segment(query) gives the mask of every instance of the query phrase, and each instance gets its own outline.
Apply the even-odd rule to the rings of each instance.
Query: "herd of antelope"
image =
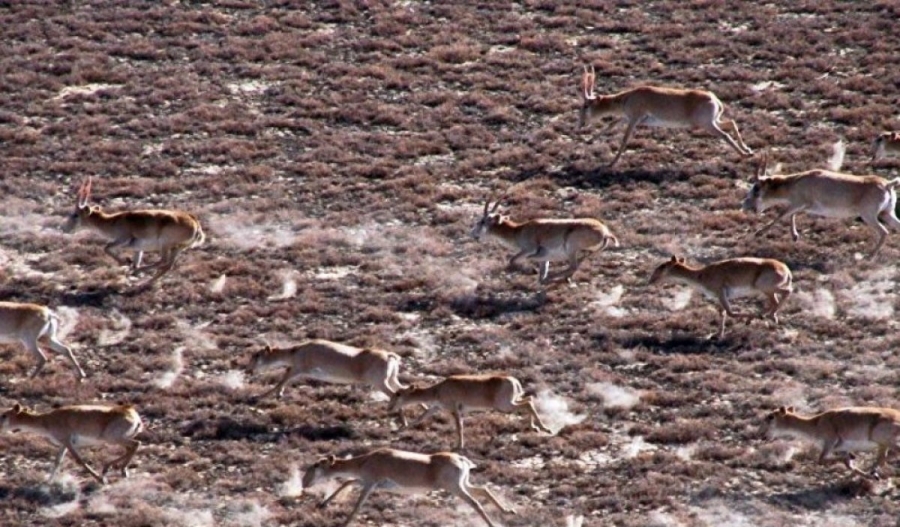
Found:
[[[389,396],[388,412],[395,413],[404,427],[418,425],[441,408],[454,414],[457,433],[456,450],[465,449],[463,415],[470,410],[490,410],[527,415],[535,432],[551,434],[518,379],[509,375],[454,375],[424,387],[402,385],[399,378],[401,356],[385,350],[361,348],[325,340],[311,340],[293,347],[275,350],[268,346],[252,355],[246,367],[251,376],[283,367],[283,375],[276,385],[257,397],[282,396],[288,383],[297,378],[365,386]],[[799,237],[795,219],[800,212],[832,218],[860,218],[879,235],[869,256],[874,258],[886,241],[888,229],[900,229],[900,221],[895,214],[899,178],[890,181],[877,176],[859,176],[823,170],[777,175],[768,174],[768,154],[764,154],[742,208],[759,214],[772,207],[783,207],[782,213],[755,233],[760,235],[788,216],[794,241]],[[325,457],[310,465],[303,476],[304,489],[329,478],[342,478],[346,481],[320,503],[323,507],[353,483],[363,488],[344,526],[350,523],[375,489],[420,492],[443,489],[467,502],[489,526],[495,525],[475,496],[484,497],[503,512],[515,513],[487,488],[469,483],[472,460],[450,451],[427,454],[382,448],[349,458]],[[110,469],[118,469],[125,478],[128,466],[141,444],[137,437],[144,425],[135,407],[80,404],[36,412],[16,404],[0,418],[0,432],[24,431],[43,436],[59,448],[49,479],[55,478],[67,453],[102,485]],[[76,207],[62,227],[64,233],[87,227],[108,239],[104,251],[121,265],[130,265],[113,250],[132,251],[131,272],[156,271],[143,285],[152,286],[174,267],[177,257],[185,250],[203,243],[205,236],[197,216],[178,210],[142,209],[110,213],[89,204],[92,182],[89,178],[78,189]],[[582,79],[582,102],[578,122],[580,128],[593,116],[613,115],[626,122],[626,130],[610,166],[619,160],[637,126],[703,129],[718,137],[743,156],[754,155],[743,140],[733,119],[723,119],[724,104],[710,91],[643,86],[611,95],[595,95],[595,69],[586,67]],[[487,202],[470,235],[476,240],[490,235],[515,251],[507,263],[511,270],[523,259],[538,265],[538,283],[547,286],[572,280],[586,254],[619,245],[619,240],[604,223],[594,218],[544,219],[516,222],[498,211],[502,201]],[[770,437],[785,435],[804,437],[821,445],[820,463],[840,452],[852,473],[875,478],[891,449],[900,449],[900,411],[876,407],[838,408],[806,418],[783,406],[765,417],[764,427]],[[727,317],[749,319],[757,316],[735,313],[730,300],[761,294],[768,304],[762,315],[778,323],[778,313],[793,291],[792,274],[787,265],[775,259],[744,257],[728,259],[701,266],[690,266],[683,257],[673,256],[653,270],[648,283],[679,282],[693,287],[718,302],[721,317],[717,338],[724,338]],[[29,377],[37,377],[48,360],[39,342],[45,339],[49,348],[65,357],[81,380],[87,376],[69,347],[58,338],[59,318],[48,306],[0,301],[0,342],[22,342],[37,362]],[[121,445],[124,454],[104,464],[99,472],[86,463],[79,450],[84,445],[102,444]],[[884,133],[874,140],[873,162],[890,155],[900,155],[900,133]],[[876,461],[867,473],[853,465],[853,451],[877,450]],[[421,406],[422,412],[410,425],[403,412],[405,406]],[[158,262],[142,266],[144,252],[160,253]],[[550,262],[567,262],[567,268],[551,273]]]

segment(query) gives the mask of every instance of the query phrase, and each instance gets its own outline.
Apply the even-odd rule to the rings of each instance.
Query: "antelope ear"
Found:
[[[787,408],[787,412],[789,413],[793,413],[795,412],[795,408],[792,406],[788,406]]]
[[[680,257],[677,259],[677,263],[682,264],[684,264],[686,261],[684,257]]]
[[[330,466],[335,464],[336,460],[337,460],[336,456],[332,454],[327,457],[327,461]]]
[[[678,261],[678,258],[674,255],[672,255],[670,261],[670,262],[675,263],[679,262]]]
[[[15,403],[12,409],[14,413],[20,413],[22,410],[22,408],[20,404],[19,403]]]
[[[780,406],[776,411],[777,414],[782,415],[786,413],[787,412],[787,408],[784,406]]]

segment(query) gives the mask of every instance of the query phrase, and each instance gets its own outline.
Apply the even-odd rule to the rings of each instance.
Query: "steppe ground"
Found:
[[[848,172],[898,177],[898,160],[869,164],[871,139],[885,129],[900,129],[899,3],[814,0],[772,3],[715,1],[502,2],[12,2],[0,9],[0,191],[0,299],[47,303],[60,313],[66,335],[90,375],[81,385],[59,357],[34,381],[25,377],[34,360],[19,346],[0,347],[0,404],[43,408],[76,402],[126,402],[136,405],[148,424],[130,478],[98,487],[69,459],[57,483],[45,484],[55,451],[45,440],[20,433],[0,437],[0,525],[339,526],[351,509],[355,492],[324,510],[314,508],[321,489],[300,493],[299,473],[319,456],[385,446],[427,451],[453,448],[454,425],[446,414],[410,430],[398,430],[383,401],[364,389],[300,381],[281,400],[253,401],[276,377],[246,377],[242,366],[264,342],[284,346],[313,336],[387,348],[403,355],[403,381],[424,383],[443,375],[475,371],[514,373],[533,394],[556,435],[533,434],[523,418],[484,413],[467,418],[467,455],[479,465],[471,480],[489,485],[520,514],[487,510],[502,525],[741,526],[894,526],[900,513],[896,454],[889,459],[891,477],[872,483],[848,477],[841,466],[816,466],[814,448],[791,440],[767,441],[759,433],[763,414],[786,403],[808,412],[847,404],[900,406],[896,283],[900,235],[894,234],[877,260],[865,259],[875,235],[860,222],[800,217],[801,240],[792,243],[787,223],[756,239],[751,233],[766,220],[739,209],[755,164],[704,133],[640,128],[618,166],[606,169],[624,128],[603,134],[604,121],[576,130],[581,65],[595,64],[598,94],[650,83],[711,89],[723,100],[753,150],[769,149],[784,173],[840,164]],[[155,207],[186,209],[199,215],[209,237],[153,290],[140,292],[125,268],[112,264],[97,233],[62,234],[57,227],[74,208],[76,186],[88,175],[94,178],[93,202],[110,210]],[[698,263],[742,255],[778,257],[793,268],[796,290],[779,325],[733,324],[723,340],[707,340],[717,325],[711,303],[681,286],[648,287],[649,271],[674,252]],[[605,220],[623,244],[587,259],[571,284],[541,292],[533,271],[506,272],[507,249],[468,236],[486,199],[503,196],[514,218],[591,216]],[[355,525],[479,525],[476,515],[449,495],[410,497],[374,493]],[[92,448],[87,455],[94,462],[115,452]]]

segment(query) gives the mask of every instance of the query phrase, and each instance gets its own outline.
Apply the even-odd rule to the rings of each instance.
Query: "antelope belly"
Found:
[[[406,494],[420,494],[429,492],[435,489],[429,487],[409,486],[405,486],[398,483],[393,480],[384,480],[379,484],[379,488],[393,493]]]
[[[727,290],[727,294],[728,298],[739,298],[753,295],[757,293],[757,290],[751,287],[737,286],[739,287],[729,287]]]
[[[843,440],[835,449],[835,451],[845,452],[864,451],[868,451],[876,449],[879,445],[877,443],[866,440]]]
[[[667,120],[651,115],[644,119],[641,123],[644,126],[666,128],[689,128],[691,124],[679,121]]]

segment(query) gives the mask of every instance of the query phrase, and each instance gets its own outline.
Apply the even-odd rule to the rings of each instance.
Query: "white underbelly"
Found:
[[[379,488],[393,493],[404,494],[420,494],[429,492],[435,489],[430,487],[418,486],[407,486],[401,485],[392,480],[385,480],[379,484]]]
[[[736,287],[730,287],[726,289],[726,293],[729,299],[740,298],[754,295],[759,291],[754,288],[742,286]]]
[[[645,117],[641,123],[643,126],[663,128],[690,128],[692,124],[681,121],[666,120],[652,115]]]
[[[867,451],[873,450],[877,448],[878,444],[874,442],[866,440],[845,440],[835,447],[835,451],[844,452]]]
[[[342,372],[330,371],[322,369],[316,368],[303,373],[299,376],[310,379],[326,382],[345,384],[358,382],[358,379]]]
[[[76,434],[72,438],[72,442],[76,447],[87,446],[96,446],[106,443],[95,438]]]
[[[19,338],[4,334],[0,333],[0,344],[9,344],[20,343],[21,341]]]
[[[804,211],[812,215],[829,218],[841,219],[845,218],[858,217],[859,215],[858,211],[854,210],[847,210],[839,208],[831,208],[816,204]]]
[[[161,245],[162,245],[158,239],[134,239],[129,245],[129,247],[137,251],[150,252],[156,252],[162,249]]]

